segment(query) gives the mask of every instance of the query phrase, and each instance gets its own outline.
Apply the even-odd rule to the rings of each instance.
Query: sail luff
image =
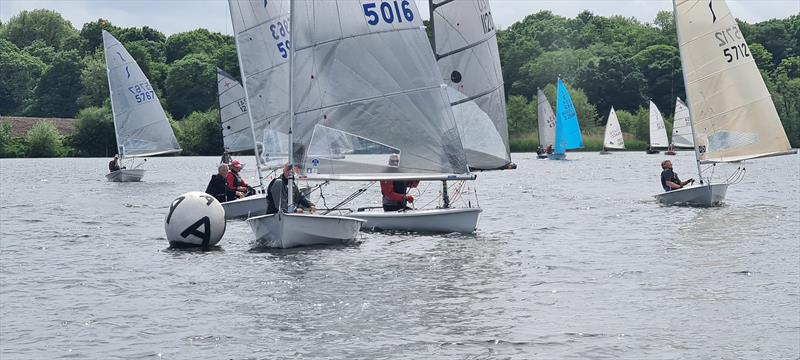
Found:
[[[724,0],[713,0],[702,6],[686,0],[674,0],[675,15],[688,104],[700,160],[718,162],[760,157],[764,154],[775,154],[788,153],[791,147],[773,102],[742,33]]]

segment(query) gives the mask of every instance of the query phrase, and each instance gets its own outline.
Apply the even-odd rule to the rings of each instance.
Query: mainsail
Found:
[[[251,125],[247,109],[247,104],[243,87],[236,79],[221,69],[217,68],[218,90],[220,114],[224,147],[228,152],[237,152],[250,150],[254,150]]]
[[[650,134],[649,136],[651,148],[666,148],[669,144],[667,133],[662,115],[655,104],[650,100],[649,107],[649,128]]]
[[[537,105],[539,144],[543,149],[547,149],[549,146],[554,145],[556,133],[556,118],[551,106],[544,93],[539,89],[537,89]]]
[[[440,71],[449,89],[450,100],[466,154],[468,163],[471,168],[484,170],[501,168],[510,163],[509,145],[503,80],[495,29],[488,0],[429,0],[431,9],[431,22],[433,29],[435,53]]]
[[[291,44],[294,48],[293,101],[294,162],[302,165],[309,179],[365,180],[414,178],[419,179],[472,179],[450,105],[445,86],[440,83],[440,75],[415,2],[404,1],[373,3],[354,0],[332,1],[297,1],[294,6],[294,32]],[[313,153],[309,149],[326,149],[316,144],[328,142],[331,136],[347,139],[352,148],[349,154],[334,156]],[[392,154],[399,154],[399,164],[389,164]]]
[[[673,123],[672,146],[679,148],[694,148],[694,143],[692,135],[692,129],[689,114],[689,110],[685,103],[679,98],[677,98],[675,108]]]
[[[118,40],[109,33],[103,29],[103,40],[115,130],[119,154],[125,157],[141,157],[180,152],[181,150],[170,124],[153,88],[139,66]]]
[[[774,105],[748,46],[726,3],[722,0],[702,1],[674,0],[676,25],[687,96],[700,161],[711,162],[732,162],[761,157],[787,154],[791,152],[791,147]]]
[[[604,140],[604,145],[603,145],[605,149],[625,149],[623,134],[616,114],[613,107],[612,107],[609,113],[609,115],[605,129]]]
[[[555,148],[554,153],[559,154],[564,154],[566,150],[574,149],[583,147],[583,143],[576,112],[570,96],[562,80],[558,78],[558,85],[557,90],[556,129]]]
[[[252,127],[255,137],[257,154],[256,158],[262,168],[275,169],[282,167],[288,160],[288,147],[289,73],[288,59],[291,43],[289,35],[289,2],[285,0],[229,0],[232,22],[236,40],[245,95]]]

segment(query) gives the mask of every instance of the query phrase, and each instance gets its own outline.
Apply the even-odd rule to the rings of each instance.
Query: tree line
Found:
[[[234,37],[201,29],[166,36],[151,27],[118,27],[103,19],[84,24],[79,30],[52,10],[21,11],[0,26],[0,115],[76,118],[75,130],[70,136],[60,137],[53,126],[38,125],[25,138],[12,138],[8,124],[0,127],[0,156],[107,156],[116,150],[101,33],[105,29],[116,37],[136,60],[150,81],[171,121],[184,153],[190,155],[215,155],[222,152],[215,66],[238,77],[239,70]],[[555,106],[555,83],[559,75],[568,86],[589,145],[597,143],[611,105],[615,108],[629,142],[636,144],[648,136],[647,100],[652,99],[665,116],[669,130],[676,96],[685,97],[673,17],[670,12],[660,12],[651,24],[620,16],[602,17],[585,11],[570,19],[541,10],[497,34],[505,84],[509,129],[514,150],[530,150],[535,148],[537,112],[536,90],[540,87]],[[783,20],[776,19],[753,24],[738,22],[766,82],[793,146],[800,144],[800,16],[793,15]]]

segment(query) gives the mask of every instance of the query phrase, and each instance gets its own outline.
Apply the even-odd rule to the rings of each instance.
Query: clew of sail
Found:
[[[576,112],[570,96],[562,80],[558,78],[557,95],[556,124],[556,134],[554,150],[555,154],[564,154],[566,150],[581,148],[583,147],[583,143]]]
[[[488,0],[431,0],[431,6],[435,53],[440,71],[449,89],[450,100],[466,154],[470,168],[485,170],[501,168],[510,163],[509,143],[502,74],[495,29]]]
[[[335,1],[297,1],[294,5],[294,33],[291,41],[294,48],[293,101],[294,163],[301,164],[308,179],[367,180],[405,178],[434,179],[471,179],[459,132],[455,124],[445,86],[439,82],[440,75],[415,2],[406,0],[388,1],[339,0]],[[328,149],[331,135],[343,139],[349,148],[345,152],[321,154],[319,150]],[[388,161],[399,157],[398,163]]]
[[[103,29],[102,33],[115,130],[119,154],[125,157],[141,157],[180,152],[180,147],[154,89],[139,66],[118,40],[109,33]]]
[[[221,69],[217,68],[218,92],[220,114],[224,147],[227,151],[234,152],[240,152],[254,149],[252,132],[247,107],[244,90],[241,84],[232,76]]]
[[[675,108],[673,124],[672,146],[680,148],[694,148],[694,142],[692,136],[692,129],[689,114],[689,110],[685,103],[679,98],[677,98]]]
[[[545,150],[549,145],[554,145],[556,133],[556,118],[551,106],[544,93],[539,89],[537,89],[537,101],[538,129],[539,143]]]
[[[656,105],[650,100],[649,107],[649,112],[650,148],[668,148],[669,142],[666,129],[662,115]]]
[[[605,149],[625,149],[623,134],[616,114],[613,106],[610,111],[605,129],[604,138],[604,145],[603,145]]]
[[[289,71],[288,60],[291,43],[289,33],[289,2],[285,0],[229,0],[232,22],[236,40],[244,91],[253,134],[250,136],[255,139],[256,158],[261,168],[270,169],[278,169],[288,161],[289,97]]]
[[[755,158],[791,153],[791,147],[772,100],[738,24],[723,0],[702,1],[674,0],[676,25],[687,96],[699,159],[706,162],[732,162]]]

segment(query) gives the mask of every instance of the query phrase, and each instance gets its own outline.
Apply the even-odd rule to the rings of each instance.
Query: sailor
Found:
[[[223,153],[221,160],[221,163],[224,164],[230,164],[232,160],[232,158],[230,154],[226,149]]]
[[[272,214],[277,213],[279,209],[284,212],[288,212],[288,178],[292,167],[288,164],[286,164],[280,177],[272,180],[268,186],[267,199],[268,205],[267,214]],[[293,207],[297,213],[302,213],[307,210],[313,213],[315,210],[315,205],[310,201],[300,192],[296,182],[293,182]]]
[[[227,181],[229,188],[235,191],[241,192],[245,194],[244,196],[250,196],[255,194],[255,189],[248,185],[240,175],[240,171],[242,167],[241,163],[237,160],[233,160],[230,164],[230,171],[227,175]]]
[[[694,183],[694,179],[690,179],[685,181],[681,181],[673,170],[671,160],[664,160],[661,164],[662,168],[661,179],[661,184],[663,189],[667,192],[673,190],[680,189],[690,183]]]
[[[547,146],[546,153],[549,154],[553,154],[554,151],[553,146],[554,145],[550,144]]]
[[[124,167],[121,168],[119,165],[119,156],[120,155],[116,154],[113,159],[109,162],[108,167],[109,165],[109,171],[112,172],[112,173],[121,169],[124,169]]]
[[[237,191],[235,191],[228,187],[227,182],[229,171],[228,165],[224,164],[220,164],[218,168],[218,174],[212,175],[211,179],[208,184],[205,192],[210,195],[214,196],[219,202],[224,202],[244,197],[244,193]]]
[[[407,194],[409,188],[417,188],[419,181],[395,181],[386,180],[380,181],[382,197],[382,203],[384,211],[388,211],[410,210],[412,209],[406,205],[414,202],[414,197]],[[388,165],[392,167],[399,167],[399,156],[396,154],[390,154]]]
[[[537,148],[537,155],[543,155],[545,153],[545,149],[540,143]]]

